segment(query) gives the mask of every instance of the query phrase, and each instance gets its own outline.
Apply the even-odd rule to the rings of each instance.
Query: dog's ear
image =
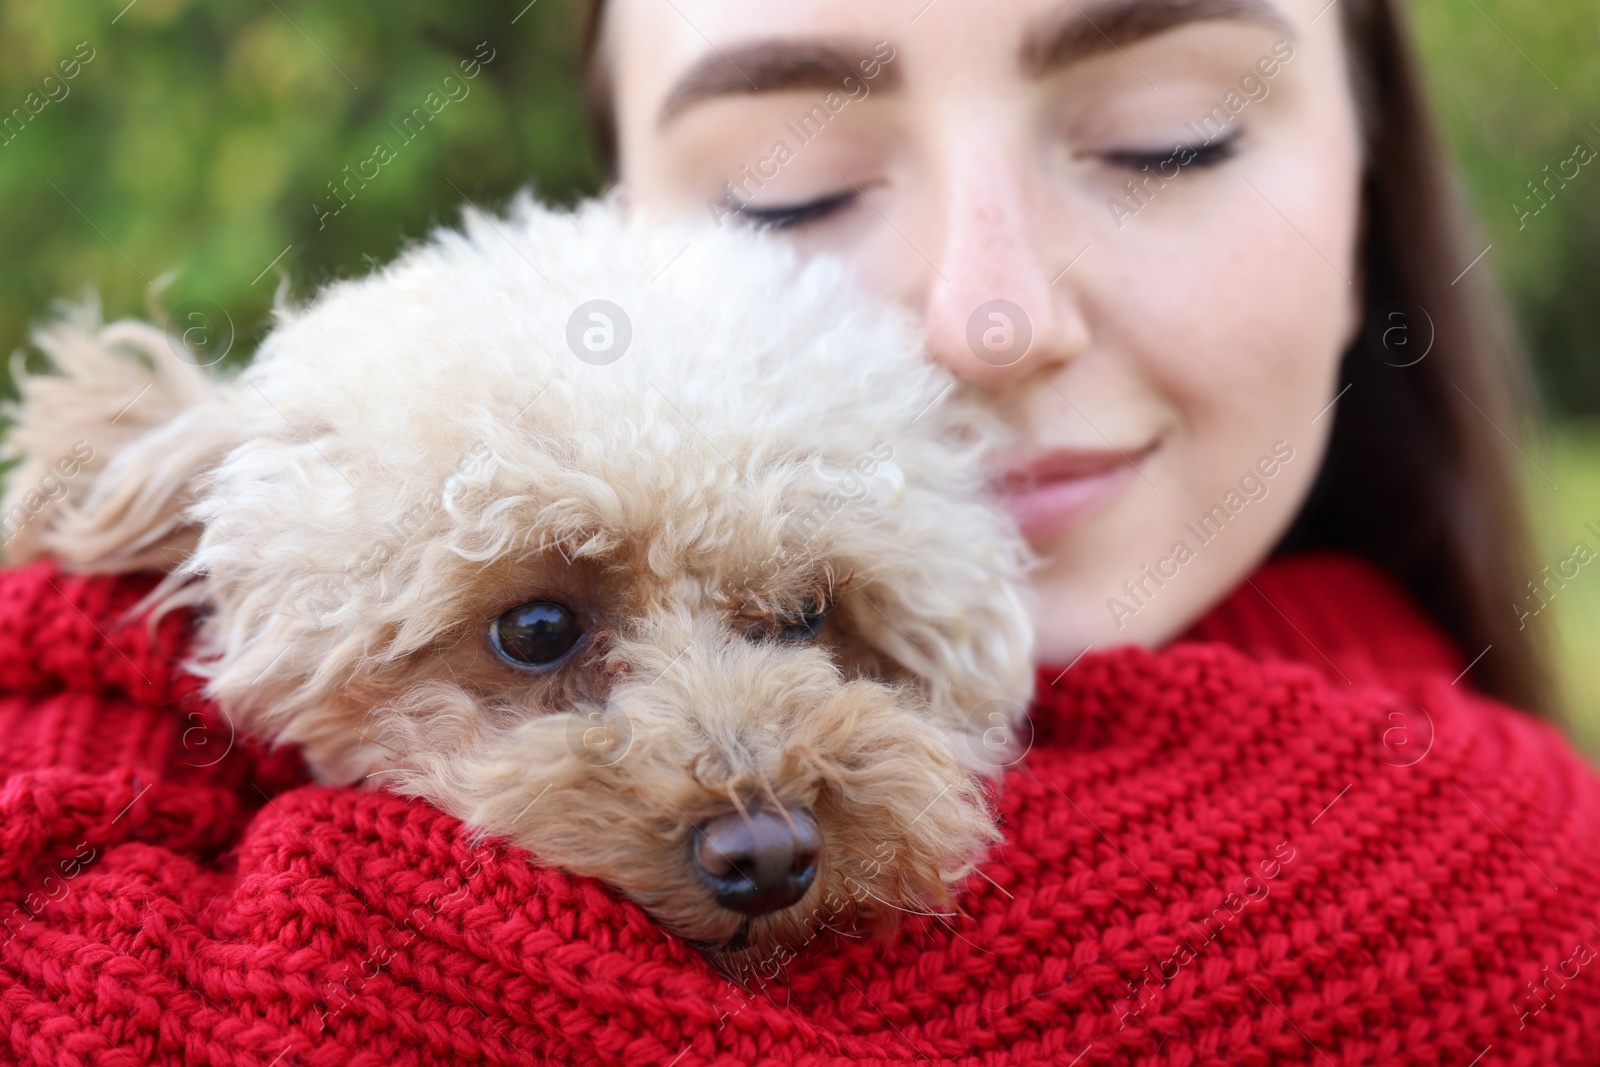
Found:
[[[191,552],[198,532],[184,518],[199,476],[238,442],[242,434],[217,377],[201,368],[181,340],[149,324],[128,320],[101,325],[97,306],[90,303],[34,331],[33,342],[51,361],[55,373],[26,374],[21,353],[12,358],[12,372],[21,400],[6,406],[5,459],[19,461],[7,474],[0,519],[6,562],[19,563],[48,554],[73,570],[113,573],[145,569],[170,570]]]

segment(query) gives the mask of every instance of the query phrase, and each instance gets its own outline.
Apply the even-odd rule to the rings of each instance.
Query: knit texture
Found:
[[[523,852],[473,841],[458,822],[415,800],[309,784],[293,752],[268,753],[231,733],[180,668],[189,620],[117,624],[151,578],[81,578],[38,564],[0,574],[0,1063],[217,1065],[926,1063],[1001,1064],[1600,1064],[1600,781],[1552,727],[1472,693],[1466,662],[1380,574],[1348,558],[1306,557],[1270,563],[1183,639],[1158,652],[1120,648],[1040,671],[1031,752],[996,792],[1006,842],[970,881],[957,916],[914,916],[887,942],[828,933],[741,989],[603,885],[534,866]]]

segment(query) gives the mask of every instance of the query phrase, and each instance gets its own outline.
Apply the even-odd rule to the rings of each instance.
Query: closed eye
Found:
[[[1099,154],[1101,160],[1114,166],[1133,171],[1157,170],[1164,176],[1171,176],[1175,168],[1180,169],[1215,167],[1237,155],[1238,130],[1222,139],[1192,144],[1182,144],[1161,150],[1115,150]]]
[[[815,639],[822,632],[827,616],[827,609],[811,598],[807,598],[796,611],[779,619],[779,629],[776,635],[781,640],[796,642],[805,642]]]
[[[745,639],[758,642],[775,641],[795,643],[805,643],[815,640],[822,632],[826,624],[828,612],[827,606],[815,597],[806,596],[792,610],[751,623],[745,630]]]
[[[795,228],[823,219],[842,210],[855,200],[856,192],[851,190],[795,204],[764,207],[745,205],[740,213],[755,226],[780,230]]]

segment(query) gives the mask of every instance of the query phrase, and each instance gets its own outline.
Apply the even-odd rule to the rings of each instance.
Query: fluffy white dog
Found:
[[[996,431],[924,357],[914,322],[859,295],[836,265],[801,259],[762,235],[645,225],[604,202],[558,213],[521,198],[504,220],[468,212],[462,232],[444,231],[368,278],[332,284],[305,308],[283,309],[251,365],[232,378],[201,370],[178,338],[133,322],[101,327],[92,312],[45,327],[35,337],[58,374],[22,375],[8,450],[23,457],[5,504],[13,562],[47,554],[78,570],[168,570],[150,605],[197,604],[194,663],[220,707],[248,734],[300,747],[321,782],[370,784],[421,797],[551,864],[613,884],[672,929],[730,961],[807,940],[820,925],[867,924],[946,902],[997,835],[983,782],[1016,757],[1008,735],[1032,687],[1024,550],[1009,519],[987,499],[980,458]],[[93,452],[62,500],[38,509],[38,485],[60,458]]]

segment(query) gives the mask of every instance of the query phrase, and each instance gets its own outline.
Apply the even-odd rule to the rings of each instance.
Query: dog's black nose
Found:
[[[813,816],[805,809],[787,808],[786,815],[763,810],[751,811],[747,816],[735,812],[712,819],[701,826],[692,843],[691,860],[719,906],[755,917],[787,907],[801,899],[814,881],[823,841]]]

